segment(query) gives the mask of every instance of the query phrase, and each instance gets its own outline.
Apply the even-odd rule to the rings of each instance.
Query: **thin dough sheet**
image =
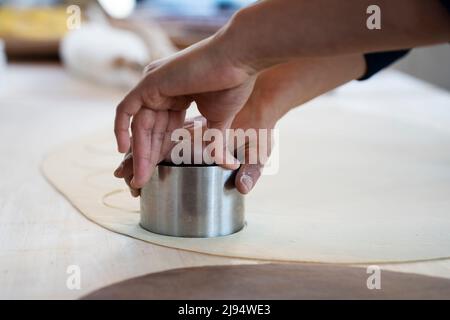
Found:
[[[49,154],[43,164],[43,171],[51,183],[85,216],[97,224],[115,232],[159,245],[215,255],[277,261],[348,263],[374,263],[416,261],[450,257],[450,132],[393,117],[365,113],[334,106],[315,106],[294,111],[279,124],[279,169],[277,174],[263,176],[252,193],[246,197],[246,226],[242,231],[230,236],[206,239],[166,237],[145,231],[139,225],[139,201],[130,196],[123,182],[113,177],[112,173],[122,156],[117,154],[112,130],[106,130],[67,144]]]

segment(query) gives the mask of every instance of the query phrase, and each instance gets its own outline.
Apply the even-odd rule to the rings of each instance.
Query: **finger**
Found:
[[[218,160],[220,166],[226,169],[235,170],[239,168],[240,164],[239,160],[234,157],[234,156],[227,147],[225,145],[222,153],[224,156],[224,158]]]
[[[208,129],[218,129],[222,134],[222,152],[219,152],[212,157],[215,163],[224,168],[232,170],[235,170],[239,168],[240,164],[239,160],[235,158],[233,154],[230,151],[227,146],[227,142],[228,138],[226,134],[226,130],[231,126],[232,119],[224,121],[208,121],[207,123]]]
[[[118,166],[114,172],[114,176],[117,178],[123,178],[124,176],[122,175],[123,165],[124,167],[123,161],[122,161],[119,166]]]
[[[127,173],[128,172],[133,170],[132,156],[132,152],[128,152],[118,167],[114,172],[115,177],[120,178],[124,178]]]
[[[261,164],[242,164],[236,176],[235,181],[235,185],[239,192],[243,194],[246,194],[250,192],[256,184],[261,175],[263,167]]]
[[[175,143],[171,139],[171,135],[173,131],[179,128],[183,127],[186,111],[169,111],[168,116],[168,123],[164,138],[162,145],[161,150],[159,161],[161,161],[167,158],[169,153],[172,149]]]
[[[132,126],[131,124],[133,139],[132,149],[133,155],[133,172],[134,176],[131,182],[131,186],[136,189],[140,188],[149,180],[150,176],[152,137],[151,137],[153,128],[155,124],[155,112],[149,109],[142,109],[133,117]]]
[[[162,145],[165,138],[169,121],[169,111],[161,111],[156,113],[155,120],[155,124],[152,131],[151,136],[152,139],[151,144],[150,165],[149,176],[152,176],[153,172],[160,160],[162,152]]]
[[[130,192],[133,197],[138,197],[140,194],[140,189],[136,189],[131,186],[131,181],[133,177],[133,174],[130,175],[125,177],[124,179],[129,188]]]
[[[186,113],[186,109],[191,105],[192,99],[186,96],[181,96],[183,97],[178,97],[174,100],[170,110],[168,112],[168,122],[164,137],[161,148],[160,157],[158,162],[162,161],[167,158],[168,154],[173,147],[174,143],[171,139],[171,135],[173,131],[179,128],[182,128],[185,120]]]
[[[133,177],[133,160],[132,153],[128,153],[124,159],[122,163],[122,169],[121,174],[124,179],[125,182],[129,188],[130,192],[133,197],[136,197],[140,195],[140,189],[134,189],[131,185],[131,181]]]
[[[131,151],[129,151],[124,158],[119,167],[118,167],[114,173],[116,177],[121,178],[123,178],[126,183],[128,186],[133,197],[135,197],[139,196],[140,192],[140,190],[132,188],[130,183],[132,179],[133,175],[133,160]]]
[[[116,176],[116,177],[120,178],[124,178],[128,176],[133,174],[133,159],[132,157],[128,157],[130,158],[124,160],[120,166],[121,170]]]
[[[129,130],[130,122],[131,117],[135,115],[141,109],[142,103],[140,99],[133,93],[129,93],[121,102],[116,109],[116,113],[114,126],[114,130],[116,138],[118,149],[119,152],[124,153],[128,151],[131,145],[130,140]]]

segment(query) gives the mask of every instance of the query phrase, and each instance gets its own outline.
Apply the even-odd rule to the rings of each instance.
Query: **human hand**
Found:
[[[253,139],[245,140],[243,144],[234,146],[234,154],[238,148],[245,157],[240,160],[242,164],[236,176],[235,185],[240,192],[245,194],[251,191],[260,177],[266,159],[257,158],[256,162],[249,162],[249,154],[254,153],[269,156],[272,150],[271,131],[281,117],[291,109],[308,101],[336,87],[361,76],[365,71],[365,63],[362,55],[350,55],[330,58],[315,58],[297,60],[271,68],[259,74],[251,94],[245,105],[237,115],[231,125],[231,129],[266,129],[267,136],[264,142]],[[131,183],[134,173],[132,155],[129,153],[114,174],[120,178],[124,178],[129,186],[133,196],[139,196],[139,188],[134,187]],[[162,158],[170,161],[169,152],[175,143],[170,142],[166,153],[162,153]],[[195,119],[187,121],[183,126],[193,132],[195,129],[193,125]],[[203,129],[206,128],[206,120],[203,119]],[[257,152],[262,148],[262,152]]]
[[[316,97],[352,80],[360,78],[365,71],[365,60],[361,54],[336,57],[299,59],[270,68],[259,74],[250,97],[243,109],[239,112],[232,124],[233,129],[266,129],[267,135],[266,142],[258,140],[255,143],[248,139],[244,145],[246,162],[240,159],[242,164],[236,176],[235,185],[240,192],[245,194],[251,191],[256,184],[261,175],[263,167],[266,163],[265,159],[258,158],[256,163],[248,161],[248,154],[266,155],[268,157],[271,153],[274,142],[272,132],[278,120],[282,118],[292,108],[299,106]]]
[[[133,163],[133,155],[131,149],[125,154],[124,158],[116,170],[114,171],[114,175],[118,178],[123,178],[130,190],[131,195],[134,197],[140,196],[140,188],[136,188],[131,182],[134,176]],[[186,120],[183,126],[184,129],[186,129],[190,132],[190,136],[193,137],[195,133],[193,131],[200,129],[202,132],[206,127],[206,119],[203,117],[197,117],[195,118]],[[170,150],[177,144],[174,141],[170,141],[167,152],[161,154],[161,157],[160,161],[166,161],[171,162],[171,157]],[[201,123],[200,128],[194,127],[195,123]],[[201,149],[199,150],[202,152],[205,145],[204,141]],[[193,144],[194,140],[189,141],[189,143]],[[191,156],[193,158],[196,156],[192,153]],[[191,148],[191,150],[196,150],[198,149]]]
[[[274,126],[261,122],[252,121],[251,119],[263,119],[259,117],[252,118],[253,109],[249,107],[245,110],[241,111],[233,123],[232,128],[237,129],[252,129],[268,127],[269,130],[264,131],[265,136],[260,141],[261,135],[248,135],[248,139],[241,140],[241,142],[229,147],[231,152],[241,161],[241,165],[236,175],[235,182],[236,187],[241,193],[245,194],[249,192],[258,179],[265,162],[262,158],[257,158],[262,154],[269,156],[271,151],[271,133],[270,129]],[[192,139],[189,141],[183,141],[191,144],[189,150],[193,150],[190,156],[192,161],[196,158],[203,158],[205,155],[204,151],[207,144],[204,140],[200,148],[194,147],[195,139],[193,138],[196,134],[203,138],[204,131],[208,130],[206,119],[202,116],[190,119],[187,119],[183,127],[189,131],[189,135]],[[118,178],[123,178],[130,190],[132,196],[136,197],[140,195],[140,189],[133,186],[131,182],[133,178],[133,155],[130,149],[119,166],[113,174]],[[161,160],[172,162],[171,152],[169,152]],[[249,161],[252,152],[256,160]],[[171,148],[175,146],[177,142],[171,142]]]
[[[170,135],[174,130],[183,126],[185,111],[192,102],[196,102],[198,108],[202,115],[206,118],[208,127],[218,129],[223,132],[230,126],[234,117],[244,105],[252,91],[255,78],[251,72],[230,59],[227,55],[227,49],[221,46],[220,35],[216,35],[170,57],[150,64],[145,76],[137,86],[129,93],[119,105],[116,110],[115,131],[119,152],[125,153],[132,148],[133,174],[130,184],[134,189],[139,189],[149,180],[155,167],[171,147]],[[240,165],[229,155],[225,145],[222,153],[218,153],[214,158],[215,162],[229,169],[235,169]],[[132,140],[129,135],[129,127],[131,118]]]

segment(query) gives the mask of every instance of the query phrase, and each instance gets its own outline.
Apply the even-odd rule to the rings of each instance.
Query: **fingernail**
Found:
[[[249,175],[243,174],[240,179],[240,181],[244,186],[245,192],[247,193],[252,189],[253,185],[253,181],[251,177]]]
[[[118,177],[123,168],[123,163],[121,164],[120,165],[114,172],[114,174],[117,178]]]

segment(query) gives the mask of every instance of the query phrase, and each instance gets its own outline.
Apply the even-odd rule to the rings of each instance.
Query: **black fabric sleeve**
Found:
[[[440,0],[442,4],[446,7],[450,14],[450,0]]]
[[[408,49],[404,50],[392,51],[384,52],[367,53],[364,56],[366,63],[366,71],[364,75],[357,80],[362,81],[368,79],[381,70],[385,68],[406,55],[409,51],[411,50]]]

